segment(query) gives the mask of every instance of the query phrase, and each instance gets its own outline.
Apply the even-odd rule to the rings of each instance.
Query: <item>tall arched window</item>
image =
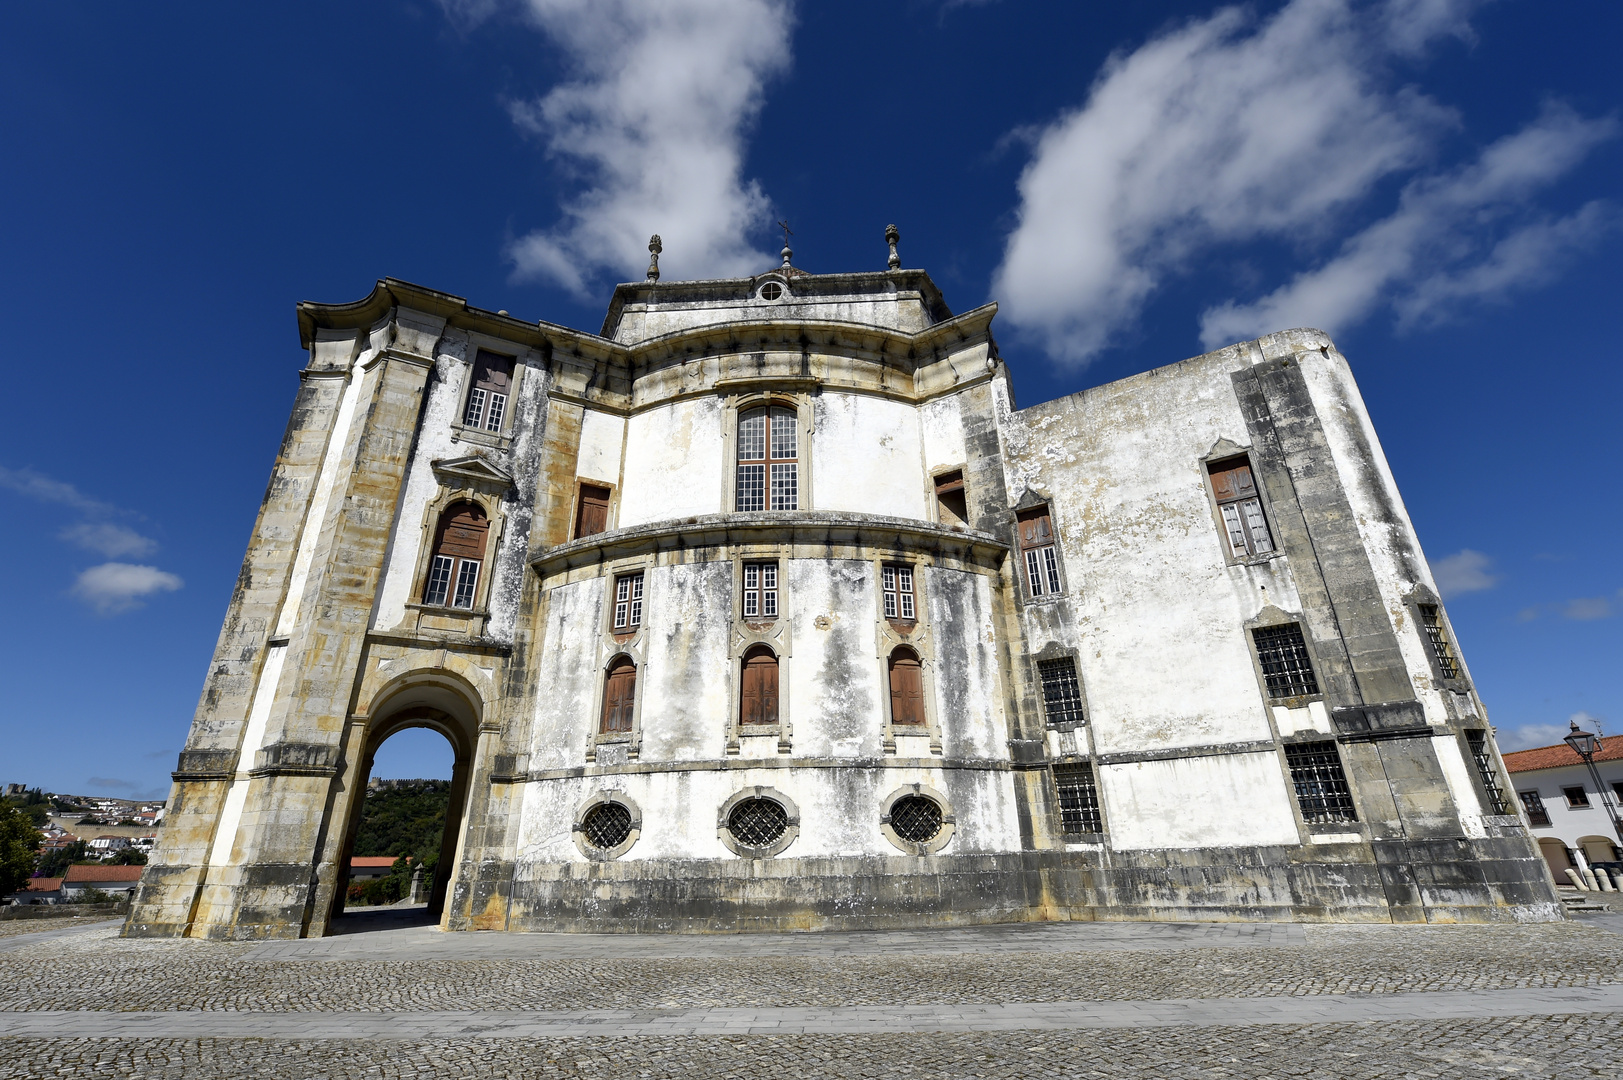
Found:
[[[890,656],[889,665],[891,704],[891,724],[896,725],[923,725],[925,721],[922,682],[922,667],[918,654],[908,647],[897,647]]]
[[[798,445],[795,410],[780,406],[753,408],[740,414],[737,439],[738,455],[736,493],[736,509],[741,512],[772,510],[793,510],[798,508]]]
[[[743,659],[740,704],[740,721],[742,725],[761,724],[776,724],[778,720],[778,698],[779,674],[778,659],[768,646],[758,645],[747,651]]]
[[[481,564],[484,558],[489,524],[483,509],[472,502],[460,502],[449,505],[441,515],[422,601],[428,605],[473,608],[475,600]]]
[[[633,723],[636,677],[636,666],[630,657],[621,655],[612,662],[606,675],[601,733],[631,732]]]

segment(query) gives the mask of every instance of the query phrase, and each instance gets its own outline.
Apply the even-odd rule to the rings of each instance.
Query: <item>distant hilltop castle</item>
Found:
[[[388,278],[360,302],[297,308],[309,361],[175,780],[169,820],[127,923],[127,934],[250,938],[322,935],[337,912],[374,752],[403,727],[435,728],[455,749],[451,805],[432,903],[448,930],[714,931],[922,926],[1074,918],[1456,921],[1559,918],[1552,882],[1513,803],[1487,719],[1347,363],[1321,332],[1290,330],[1020,410],[987,305],[955,316],[926,272],[901,268],[892,231],[889,270],[816,276],[784,264],[752,278],[672,282],[650,279],[616,287],[599,335],[478,310],[457,297]]]

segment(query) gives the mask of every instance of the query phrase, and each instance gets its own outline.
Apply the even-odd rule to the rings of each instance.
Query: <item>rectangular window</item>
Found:
[[[1438,607],[1433,605],[1419,605],[1423,626],[1428,644],[1442,674],[1445,679],[1457,679],[1461,677],[1461,670],[1448,638]]]
[[[1525,790],[1517,793],[1530,825],[1537,827],[1551,827],[1551,821],[1546,807],[1539,792],[1535,790]]]
[[[1053,773],[1057,790],[1062,835],[1095,834],[1103,831],[1102,818],[1095,779],[1091,764],[1054,765]]]
[[[1614,782],[1613,785],[1614,793],[1620,804],[1623,804],[1623,782]]]
[[[514,359],[479,350],[473,366],[472,379],[464,421],[465,426],[493,431],[500,430],[512,389]]]
[[[1497,770],[1492,760],[1492,756],[1487,744],[1486,732],[1479,730],[1467,730],[1466,735],[1468,744],[1479,775],[1489,800],[1491,812],[1500,815],[1510,814],[1510,809],[1503,790],[1499,783]]]
[[[438,555],[433,558],[427,586],[424,596],[424,603],[431,606],[444,606],[448,594],[451,580],[454,559],[450,556]]]
[[[1039,661],[1038,666],[1041,681],[1046,722],[1049,727],[1059,727],[1079,725],[1085,722],[1080,689],[1073,658],[1065,657],[1060,659]]]
[[[747,619],[772,620],[778,616],[778,564],[774,562],[746,562],[743,566],[744,589],[743,594],[743,616]]]
[[[1336,746],[1332,740],[1308,743],[1286,744],[1285,752],[1299,806],[1304,819],[1310,823],[1350,822],[1358,819]]]
[[[755,512],[763,510],[794,510],[798,508],[798,453],[797,414],[791,409],[775,406],[754,408],[739,415],[737,427],[737,464],[735,504],[739,512]]]
[[[644,578],[642,572],[619,576],[615,582],[615,598],[613,627],[615,631],[628,631],[639,627],[642,619]]]
[[[580,538],[601,533],[607,530],[608,513],[611,494],[609,488],[593,485],[581,484],[574,538]]]
[[[459,564],[453,606],[460,608],[473,608],[480,565],[479,561],[464,559]]]
[[[968,525],[968,514],[963,475],[962,471],[954,471],[935,477],[935,486],[939,523],[949,525]]]
[[[882,568],[882,577],[884,612],[886,618],[907,621],[915,621],[916,613],[913,570],[910,566],[886,564]]]
[[[1044,506],[1020,512],[1017,516],[1017,525],[1026,573],[1029,594],[1034,597],[1056,594],[1061,590],[1055,545],[1055,536],[1048,507]]]
[[[1231,554],[1239,558],[1270,553],[1275,549],[1248,459],[1238,458],[1209,464],[1208,470]]]
[[[1569,808],[1588,808],[1590,804],[1586,790],[1581,786],[1570,786],[1561,788]]]
[[[1319,690],[1300,626],[1293,623],[1254,629],[1253,636],[1270,699],[1279,700],[1318,694]]]

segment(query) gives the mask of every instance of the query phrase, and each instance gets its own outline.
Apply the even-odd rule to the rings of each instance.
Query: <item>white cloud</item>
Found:
[[[1294,0],[1260,23],[1236,7],[1187,23],[1106,62],[1084,105],[1044,129],[1019,184],[1021,206],[993,286],[1008,318],[1060,360],[1084,362],[1134,321],[1150,293],[1196,253],[1217,244],[1267,237],[1309,238],[1331,226],[1333,213],[1366,196],[1380,179],[1423,162],[1430,137],[1455,123],[1452,112],[1414,92],[1382,88],[1376,63],[1397,27],[1412,45],[1447,27],[1425,4],[1391,4],[1377,20],[1349,0]],[[1456,15],[1469,5],[1447,5]]]
[[[771,223],[770,203],[757,182],[742,177],[745,136],[763,104],[765,84],[790,65],[791,0],[664,0],[656,5],[629,0],[525,0],[527,16],[560,46],[575,67],[575,76],[538,100],[510,106],[516,124],[542,137],[560,168],[583,181],[584,190],[564,203],[558,224],[515,240],[509,252],[520,275],[544,278],[581,295],[598,275],[608,271],[623,280],[643,278],[651,233],[663,237],[662,271],[679,278],[743,275],[769,268],[776,260],[751,246],[748,236]],[[476,17],[492,10],[490,3],[442,0],[453,14]]]
[[[1559,745],[1571,731],[1571,723],[1576,722],[1583,729],[1595,734],[1602,731],[1601,720],[1586,711],[1579,711],[1570,715],[1566,723],[1527,724],[1514,728],[1496,732],[1496,739],[1502,750],[1509,751]]]
[[[1574,598],[1568,601],[1562,606],[1562,613],[1565,618],[1578,621],[1591,621],[1610,617],[1614,611],[1610,598],[1603,597]]]
[[[65,528],[58,534],[62,538],[87,550],[93,551],[110,558],[125,556],[144,556],[156,551],[156,542],[125,526],[103,522],[82,522]]]
[[[183,586],[182,578],[154,567],[117,562],[109,562],[85,570],[79,576],[70,590],[75,597],[88,604],[100,615],[109,616],[142,606],[142,599],[156,593],[177,590]]]
[[[1485,554],[1469,549],[1463,549],[1458,553],[1439,559],[1431,565],[1437,587],[1445,598],[1472,592],[1490,589],[1502,579],[1491,572],[1492,560]]]
[[[13,469],[0,465],[0,487],[5,487],[36,500],[68,506],[88,514],[114,514],[119,512],[116,507],[85,495],[71,484],[53,479],[29,468]]]
[[[1202,340],[1207,349],[1288,327],[1313,326],[1333,332],[1357,321],[1390,299],[1403,325],[1440,321],[1461,301],[1490,299],[1545,280],[1563,258],[1617,225],[1618,213],[1606,203],[1591,203],[1567,218],[1527,223],[1496,240],[1495,233],[1520,212],[1536,191],[1565,175],[1596,145],[1616,133],[1613,120],[1588,120],[1560,105],[1548,105],[1536,122],[1488,147],[1476,160],[1443,175],[1420,178],[1405,187],[1396,211],[1346,241],[1337,256],[1250,305],[1225,304],[1208,310],[1202,317]]]

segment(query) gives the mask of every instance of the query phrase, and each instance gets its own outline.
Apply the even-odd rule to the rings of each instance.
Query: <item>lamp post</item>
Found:
[[[1612,802],[1608,799],[1606,791],[1594,762],[1594,756],[1601,748],[1601,741],[1596,735],[1582,730],[1575,719],[1571,723],[1571,732],[1563,741],[1578,754],[1582,757],[1596,786],[1597,794],[1602,804],[1606,808],[1616,835],[1623,841],[1623,823],[1620,823],[1617,811]]]

